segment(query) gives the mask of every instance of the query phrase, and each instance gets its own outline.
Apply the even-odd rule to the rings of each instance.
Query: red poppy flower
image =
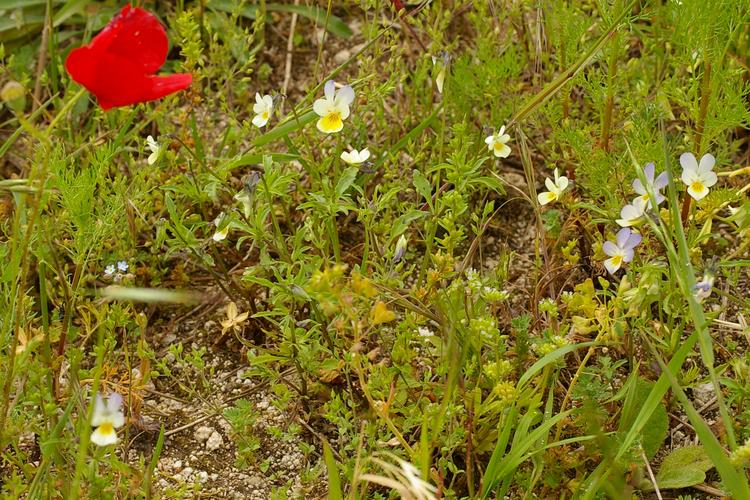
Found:
[[[192,74],[175,74],[167,76],[159,76],[155,74],[165,62],[168,50],[168,42],[165,29],[154,15],[142,9],[126,5],[88,45],[72,50],[66,61],[66,69],[73,79],[95,95],[99,104],[104,110],[158,99],[188,87],[192,81]]]

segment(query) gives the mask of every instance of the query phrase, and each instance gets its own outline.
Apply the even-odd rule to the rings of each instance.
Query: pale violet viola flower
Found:
[[[119,272],[124,273],[128,271],[129,267],[128,263],[126,261],[122,260],[117,262],[117,268]]]
[[[100,394],[97,394],[95,402],[91,425],[96,428],[91,435],[91,441],[98,446],[105,446],[116,443],[118,438],[115,429],[122,427],[125,423],[125,418],[122,409],[123,400],[121,395],[117,393],[111,393],[105,402]]]
[[[499,158],[506,158],[511,154],[511,149],[507,144],[510,140],[510,136],[505,133],[505,126],[503,125],[496,133],[486,137],[485,142],[488,146],[488,150],[493,152],[494,155]]]
[[[363,163],[369,159],[370,155],[370,151],[366,148],[359,151],[352,149],[349,151],[345,151],[341,153],[340,158],[348,164],[355,165]]]
[[[644,173],[647,183],[645,187],[640,179],[635,179],[632,185],[634,190],[644,202],[649,202],[649,189],[651,189],[654,194],[656,203],[657,206],[663,202],[665,198],[660,191],[668,185],[668,177],[667,172],[663,172],[655,178],[655,167],[654,163],[648,163],[644,169]],[[648,206],[653,206],[650,202]]]
[[[559,200],[562,194],[569,185],[569,181],[567,177],[559,175],[557,167],[554,171],[554,183],[551,178],[546,178],[545,185],[549,191],[538,194],[538,200],[541,205],[545,205],[555,201]]]
[[[615,221],[622,227],[629,227],[638,225],[645,220],[645,213],[647,205],[647,198],[636,197],[631,204],[627,204],[621,209],[620,218]]]
[[[622,266],[625,263],[631,262],[634,256],[634,248],[641,242],[642,237],[639,233],[633,232],[628,228],[623,228],[617,234],[614,242],[610,241],[604,242],[602,249],[607,256],[611,257],[604,261],[604,266],[611,274],[615,274]]]
[[[262,96],[256,92],[255,97],[256,102],[253,107],[253,111],[255,115],[251,122],[257,127],[262,129],[268,122],[272,113],[274,105],[273,98],[269,95],[264,95]]]
[[[313,105],[313,111],[321,117],[317,122],[317,128],[322,132],[327,134],[339,132],[343,129],[343,122],[350,114],[349,106],[353,103],[355,96],[354,90],[348,85],[336,90],[334,81],[330,80],[325,83],[324,92],[325,97],[316,100]]]
[[[705,154],[701,159],[699,164],[693,153],[683,153],[680,158],[680,162],[682,166],[683,170],[681,177],[683,183],[688,186],[687,191],[690,196],[697,201],[705,197],[709,192],[709,188],[716,184],[718,179],[716,174],[712,170],[715,164],[715,158],[710,154]]]
[[[161,147],[151,135],[147,135],[146,142],[147,147],[151,152],[147,160],[148,165],[154,165],[158,161],[161,151]]]
[[[694,285],[692,292],[694,297],[698,303],[701,303],[710,296],[712,292],[717,270],[716,261],[712,260],[705,268],[702,279]]]

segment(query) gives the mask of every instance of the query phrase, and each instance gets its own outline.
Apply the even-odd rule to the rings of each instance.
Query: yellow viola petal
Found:
[[[390,322],[396,319],[395,313],[387,308],[386,304],[382,301],[378,301],[373,307],[370,313],[370,322],[372,326],[378,325],[384,323]]]
[[[343,121],[341,117],[340,113],[333,112],[335,113],[330,113],[324,116],[318,120],[317,125],[318,130],[324,133],[332,133],[339,132],[343,127]]]

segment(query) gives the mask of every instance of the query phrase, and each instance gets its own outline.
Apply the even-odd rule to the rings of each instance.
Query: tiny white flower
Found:
[[[128,271],[129,267],[128,263],[126,261],[122,260],[123,261],[118,261],[117,266],[118,271],[124,273]]]
[[[559,200],[562,194],[569,184],[568,178],[564,176],[560,176],[557,167],[554,171],[554,183],[551,178],[546,178],[545,182],[548,192],[538,194],[538,200],[541,205],[545,205],[555,201]]]
[[[622,227],[628,227],[638,225],[644,221],[645,210],[647,205],[647,196],[645,200],[642,196],[634,199],[632,204],[628,204],[623,207],[620,213],[620,218],[615,221]]]
[[[359,151],[352,149],[349,151],[345,151],[341,153],[340,158],[345,162],[352,165],[360,164],[366,161],[370,156],[370,151],[366,148]]]
[[[510,140],[510,136],[505,133],[505,126],[503,125],[496,133],[489,136],[485,139],[485,142],[488,146],[488,150],[493,152],[496,157],[506,158],[511,154],[511,149],[507,144]]]
[[[261,128],[267,124],[273,111],[273,98],[269,95],[264,95],[262,96],[256,92],[255,97],[256,102],[253,107],[253,111],[256,115],[252,120],[252,122],[256,127]]]
[[[634,248],[642,241],[642,236],[638,233],[633,232],[628,228],[623,228],[617,233],[615,241],[605,241],[601,249],[611,258],[604,260],[604,266],[611,274],[615,274],[618,269],[625,263],[632,261],[634,254]]]
[[[324,92],[325,97],[316,100],[313,105],[313,111],[321,117],[317,122],[317,127],[321,132],[329,134],[341,131],[343,127],[343,121],[349,116],[350,112],[349,107],[355,99],[355,93],[351,86],[346,85],[336,91],[334,80],[330,80],[325,83]]]
[[[712,170],[715,164],[715,159],[711,154],[707,154],[702,157],[699,164],[692,153],[683,153],[680,158],[680,162],[683,168],[681,179],[688,186],[687,191],[690,196],[697,201],[705,197],[709,192],[709,188],[717,183],[717,176]]]
[[[159,145],[151,135],[147,135],[146,142],[148,148],[151,152],[147,160],[148,165],[154,165],[157,161],[159,157],[161,152],[161,148]]]
[[[659,191],[668,185],[668,177],[666,172],[663,172],[655,178],[655,167],[654,163],[650,163],[645,166],[644,171],[645,177],[647,181],[647,186],[644,186],[640,179],[635,179],[632,185],[635,192],[640,195],[640,197],[645,202],[649,202],[648,186],[652,190],[656,199],[656,205],[660,204],[666,199]]]
[[[104,275],[108,277],[109,277],[115,274],[116,270],[115,266],[114,264],[110,264],[105,267],[104,271]]]
[[[91,435],[91,441],[98,446],[105,446],[117,443],[117,435],[115,429],[123,426],[125,422],[125,418],[121,407],[123,402],[122,396],[117,393],[111,393],[105,403],[101,395],[97,393],[91,424],[96,428]]]

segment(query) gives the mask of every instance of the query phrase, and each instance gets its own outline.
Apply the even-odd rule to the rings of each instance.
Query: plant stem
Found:
[[[701,96],[698,120],[696,124],[696,128],[694,146],[697,158],[700,158],[702,151],[702,144],[705,127],[705,122],[707,114],[711,91],[711,79],[712,67],[710,62],[706,60],[701,85]],[[692,197],[685,191],[681,211],[681,216],[683,223],[688,223]]]

